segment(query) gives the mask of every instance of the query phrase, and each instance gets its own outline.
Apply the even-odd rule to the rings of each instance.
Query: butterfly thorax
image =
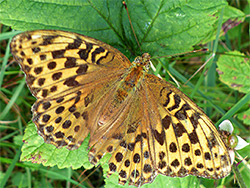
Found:
[[[105,105],[105,109],[99,119],[98,124],[102,125],[111,121],[116,117],[116,118],[119,116],[126,106],[126,105],[136,91],[136,90],[140,89],[141,85],[141,81],[142,81],[144,76],[148,71],[148,67],[150,59],[150,55],[148,53],[144,53],[141,57],[136,57],[134,61],[133,60],[132,65],[128,70],[127,68],[127,72],[121,80],[116,89],[113,95],[113,100],[109,103]]]

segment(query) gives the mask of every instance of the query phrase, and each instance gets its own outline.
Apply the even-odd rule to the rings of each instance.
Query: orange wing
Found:
[[[153,75],[146,74],[144,80],[139,88],[133,94],[133,96],[127,104],[124,110],[113,124],[105,126],[106,132],[102,131],[103,136],[97,139],[89,153],[90,161],[95,164],[100,158],[107,153],[111,153],[112,155],[109,161],[109,175],[117,171],[119,175],[119,183],[124,184],[128,181],[130,185],[140,186],[146,183],[152,182],[158,173],[173,177],[183,177],[188,175],[192,175],[216,179],[224,177],[230,173],[231,169],[230,159],[228,150],[216,129],[209,119],[200,108],[191,101],[187,96],[170,84]]]
[[[117,84],[117,82],[131,64],[131,63],[124,55],[114,48],[98,40],[79,34],[69,32],[49,30],[39,30],[35,31],[25,32],[13,37],[11,44],[11,51],[14,57],[20,65],[26,76],[26,81],[32,94],[38,99],[32,108],[33,116],[33,121],[38,128],[38,133],[44,138],[45,142],[54,144],[55,146],[60,147],[67,145],[68,149],[78,148],[93,127],[88,127],[92,124],[92,120],[96,113],[96,108],[99,104],[102,97],[109,95],[112,90]]]

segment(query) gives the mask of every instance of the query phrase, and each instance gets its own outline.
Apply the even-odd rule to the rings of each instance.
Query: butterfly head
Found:
[[[149,68],[150,62],[150,58],[151,56],[147,53],[145,53],[141,56],[136,57],[133,63],[134,64],[136,65],[134,66],[141,67],[142,67],[146,70],[150,69]]]

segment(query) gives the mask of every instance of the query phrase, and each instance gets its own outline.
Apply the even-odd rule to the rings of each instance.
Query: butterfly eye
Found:
[[[141,64],[144,66],[148,65],[149,63],[150,65],[150,57],[151,57],[148,53],[144,53],[141,58]]]

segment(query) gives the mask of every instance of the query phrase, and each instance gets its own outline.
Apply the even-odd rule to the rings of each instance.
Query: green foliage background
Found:
[[[1,42],[1,52],[0,61],[1,65],[0,80],[0,114],[1,146],[0,186],[5,187],[15,186],[24,187],[69,187],[73,186],[88,187],[123,187],[117,184],[117,176],[112,176],[104,181],[101,168],[107,171],[107,165],[103,159],[101,167],[94,170],[93,168],[81,176],[83,171],[92,167],[87,158],[87,139],[78,150],[70,151],[64,148],[58,149],[51,145],[43,143],[43,139],[37,135],[36,128],[32,122],[28,123],[31,118],[30,109],[35,100],[27,88],[21,72],[17,64],[13,60],[9,50],[9,43],[12,37],[21,31],[41,29],[55,29],[76,32],[93,37],[114,46],[132,60],[135,56],[140,55],[144,52],[149,52],[152,56],[153,62],[157,69],[151,73],[158,74],[169,81],[167,70],[180,82],[182,91],[193,99],[217,125],[224,119],[230,119],[233,123],[237,134],[249,141],[250,109],[250,98],[249,83],[250,71],[249,52],[250,48],[249,33],[249,1],[240,1],[235,5],[233,1],[215,0],[130,0],[126,1],[133,26],[140,45],[138,46],[131,28],[125,8],[120,0],[0,0]],[[172,178],[159,175],[152,184],[147,184],[142,187],[212,187],[219,186],[234,187],[250,185],[250,179],[249,158],[247,158],[248,164],[241,163],[229,176],[221,180],[211,180],[190,176],[183,178]],[[176,54],[203,47],[204,44],[210,50],[205,53],[194,53],[183,56],[176,56]],[[185,85],[186,80],[207,60],[209,60],[204,69]],[[249,146],[238,152],[242,158],[250,155]],[[155,57],[175,55],[171,58],[157,58]],[[234,174],[236,174],[239,181],[234,183]],[[93,172],[86,180],[85,176]]]

